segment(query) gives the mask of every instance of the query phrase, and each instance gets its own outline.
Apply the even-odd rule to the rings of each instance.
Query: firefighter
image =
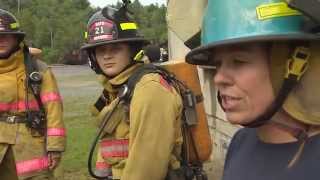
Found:
[[[0,168],[5,167],[7,170],[0,169],[0,179],[7,180],[15,179],[15,174],[21,179],[53,179],[53,171],[58,165],[65,147],[65,133],[66,133],[62,119],[62,102],[54,76],[50,69],[42,62],[31,59],[31,56],[27,47],[24,42],[25,33],[21,31],[17,20],[10,12],[0,9],[0,107]]]
[[[209,0],[202,27],[202,45],[188,53],[186,58],[189,63],[196,64],[213,71],[213,84],[217,91],[218,100],[226,115],[228,121],[245,127],[237,132],[232,139],[227,153],[223,176],[223,180],[268,180],[272,179],[281,180],[319,179],[320,175],[317,165],[320,160],[319,152],[320,146],[320,100],[319,91],[320,49],[319,34],[307,30],[304,26],[304,18],[301,13],[290,8],[285,1],[277,0],[244,0],[240,1],[228,0],[223,1],[217,0]]]
[[[179,168],[180,164],[178,160],[180,152],[182,141],[180,126],[182,106],[182,102],[180,96],[170,84],[161,76],[155,73],[145,75],[140,79],[136,85],[130,104],[119,102],[118,94],[121,88],[133,74],[135,70],[148,61],[141,57],[141,50],[147,42],[138,32],[137,24],[129,17],[124,7],[117,9],[107,7],[102,10],[95,13],[88,21],[86,37],[87,43],[81,48],[88,52],[91,68],[98,74],[104,89],[102,95],[95,104],[93,108],[93,113],[97,118],[100,125],[107,114],[113,111],[112,115],[108,120],[100,140],[95,172],[94,176],[101,177],[105,177],[109,176],[111,179],[132,180],[150,179],[155,180],[164,180],[169,169],[175,169]]]

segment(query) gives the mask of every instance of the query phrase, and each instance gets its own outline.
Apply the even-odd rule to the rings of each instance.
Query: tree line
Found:
[[[6,0],[0,0],[0,8],[12,12],[18,19],[21,25],[21,28],[27,33],[26,40],[27,44],[34,47],[41,48],[43,52],[42,56],[45,61],[49,63],[61,63],[65,62],[74,55],[78,58],[79,48],[84,44],[84,34],[89,17],[95,12],[99,10],[99,8],[93,8],[87,0]],[[135,19],[139,25],[140,29],[146,38],[150,39],[154,43],[158,44],[166,42],[167,38],[166,19],[165,21],[166,9],[164,5],[153,4],[144,6],[138,0],[134,0],[130,6],[130,11],[134,13]],[[118,1],[114,7],[120,7],[121,3]]]

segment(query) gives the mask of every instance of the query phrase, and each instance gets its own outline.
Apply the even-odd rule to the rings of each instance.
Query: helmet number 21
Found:
[[[103,34],[104,34],[104,27],[102,26],[97,26],[99,27],[95,27],[95,33],[96,35]]]

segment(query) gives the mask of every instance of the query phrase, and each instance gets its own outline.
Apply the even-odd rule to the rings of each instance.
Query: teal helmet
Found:
[[[320,36],[307,31],[304,27],[304,16],[298,11],[290,8],[286,2],[282,0],[209,0],[202,25],[201,46],[189,52],[186,57],[186,61],[191,64],[202,65],[209,65],[211,64],[208,50],[215,47],[241,43],[263,41],[288,41],[292,40],[297,41],[310,41],[319,40]]]

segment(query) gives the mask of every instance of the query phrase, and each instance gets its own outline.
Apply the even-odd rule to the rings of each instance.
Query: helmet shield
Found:
[[[88,43],[97,43],[103,41],[108,41],[112,40],[117,39],[117,32],[115,24],[111,21],[106,19],[105,20],[97,21],[91,24],[89,28],[88,29]]]

